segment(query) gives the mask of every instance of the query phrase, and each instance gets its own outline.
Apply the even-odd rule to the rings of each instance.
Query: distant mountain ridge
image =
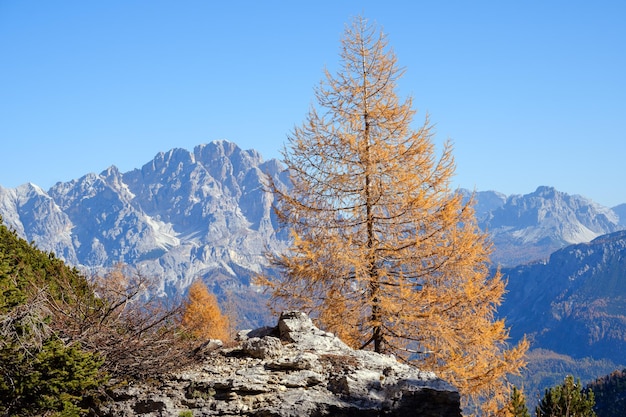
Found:
[[[620,215],[612,209],[600,205],[587,198],[577,195],[571,195],[558,191],[554,187],[540,186],[531,194],[506,196],[493,190],[474,193],[476,215],[481,229],[488,232],[495,247],[492,257],[492,262],[506,266],[512,266],[546,258],[553,252],[568,245],[590,241],[596,237],[626,228],[626,218],[620,223]],[[469,191],[463,190],[467,196],[472,195]]]

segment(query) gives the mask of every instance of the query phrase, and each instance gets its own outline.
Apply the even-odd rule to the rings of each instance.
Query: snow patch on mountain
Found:
[[[176,246],[180,246],[180,240],[176,236],[176,234],[171,223],[165,223],[161,221],[158,221],[153,218],[149,216],[145,216],[145,220],[147,224],[154,232],[155,244],[159,247],[163,249],[168,250]]]

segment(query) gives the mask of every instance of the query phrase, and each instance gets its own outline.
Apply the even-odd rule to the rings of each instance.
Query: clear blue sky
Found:
[[[68,1],[0,0],[0,185],[11,188],[30,181],[46,189],[58,181],[66,181],[115,165],[124,172],[142,166],[158,153],[178,146],[190,150],[196,145],[218,139],[232,140],[244,149],[258,149],[266,159],[277,157],[291,129],[304,119],[325,66],[332,70],[338,66],[339,41],[350,18],[360,14],[382,26],[407,73],[399,82],[399,95],[413,94],[418,122],[427,110],[437,127],[437,143],[452,138],[457,166],[455,185],[478,190],[495,190],[508,194],[525,194],[544,184],[572,194],[580,194],[610,207],[626,201],[626,2],[620,1],[298,1],[174,1],[144,0]]]

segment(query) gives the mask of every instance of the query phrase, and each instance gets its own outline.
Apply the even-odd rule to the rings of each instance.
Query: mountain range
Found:
[[[90,173],[69,182],[59,182],[46,191],[33,184],[25,184],[15,188],[0,188],[0,216],[22,237],[35,242],[40,249],[53,252],[59,257],[91,274],[98,274],[118,263],[133,265],[139,273],[160,277],[162,294],[182,293],[194,279],[202,278],[223,302],[233,303],[243,323],[250,326],[266,325],[269,318],[261,289],[254,286],[251,279],[259,273],[271,273],[265,258],[266,251],[279,251],[287,246],[288,233],[279,229],[271,209],[273,197],[264,191],[264,175],[269,175],[280,187],[288,187],[288,176],[278,160],[264,161],[259,153],[253,150],[242,150],[232,142],[216,141],[195,147],[193,151],[177,149],[159,153],[141,168],[122,173],[114,165],[99,174]],[[610,209],[583,197],[565,194],[551,187],[541,186],[531,194],[507,196],[494,191],[462,192],[469,198],[473,195],[478,225],[489,233],[494,244],[493,262],[506,267],[548,258],[552,252],[571,244],[581,243],[626,228],[626,204]]]
[[[263,175],[270,175],[279,186],[286,181],[286,175],[277,160],[263,161],[259,153],[253,150],[242,150],[231,142],[217,141],[196,147],[192,152],[182,149],[174,149],[158,154],[141,168],[123,173],[113,166],[98,174],[91,173],[73,181],[57,183],[46,192],[34,184],[25,184],[14,189],[0,188],[0,212],[6,224],[16,230],[19,235],[36,243],[39,249],[53,252],[68,263],[93,274],[98,274],[118,263],[132,265],[138,273],[161,278],[161,291],[165,294],[180,293],[198,278],[205,280],[221,300],[235,303],[243,322],[250,325],[262,325],[268,318],[263,308],[265,302],[260,291],[251,285],[252,278],[266,269],[265,252],[283,249],[287,240],[278,230],[271,208],[273,197],[264,191]]]
[[[476,215],[480,228],[488,233],[494,245],[492,261],[503,266],[513,266],[549,257],[552,252],[571,244],[588,242],[599,236],[626,228],[626,204],[611,209],[600,205],[587,198],[577,195],[571,195],[558,191],[554,187],[540,186],[534,192],[524,195],[513,195],[509,196],[493,191],[480,191],[474,193]],[[472,194],[464,190],[468,198]]]

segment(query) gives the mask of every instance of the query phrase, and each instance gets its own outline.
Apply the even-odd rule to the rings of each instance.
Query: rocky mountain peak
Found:
[[[531,193],[531,195],[534,195],[539,196],[543,198],[553,198],[557,196],[562,196],[566,194],[557,191],[555,187],[549,186],[538,186],[535,192]]]
[[[612,211],[618,216],[619,220],[619,224],[624,227],[626,227],[626,204],[622,204],[612,208]]]
[[[498,195],[476,193],[476,209],[479,226],[490,233],[496,249],[492,258],[497,264],[514,265],[548,257],[551,252],[570,244],[588,242],[600,235],[614,232],[621,229],[618,215],[610,209],[581,196],[568,194],[547,186],[540,186],[534,192],[524,195],[510,195],[499,205]]]
[[[111,166],[101,172],[100,175],[106,178],[110,178],[121,179],[121,173],[118,168],[114,165],[111,165]]]
[[[161,292],[168,293],[183,291],[194,279],[203,278],[223,301],[228,296],[234,304],[241,304],[242,322],[254,325],[263,323],[262,296],[250,290],[251,278],[268,267],[264,252],[284,247],[286,240],[276,234],[276,223],[271,208],[273,196],[264,191],[265,174],[272,175],[277,184],[282,184],[286,177],[278,161],[264,162],[258,152],[251,150],[246,151],[227,141],[218,141],[195,147],[193,152],[178,148],[159,153],[141,168],[122,173],[113,165],[99,174],[89,173],[78,179],[55,184],[47,193],[31,183],[13,189],[0,189],[0,209],[6,224],[12,227],[28,240],[35,240],[41,249],[53,251],[70,264],[90,271],[99,271],[121,262],[132,265],[145,274],[162,279]],[[258,299],[258,307],[250,299]]]

